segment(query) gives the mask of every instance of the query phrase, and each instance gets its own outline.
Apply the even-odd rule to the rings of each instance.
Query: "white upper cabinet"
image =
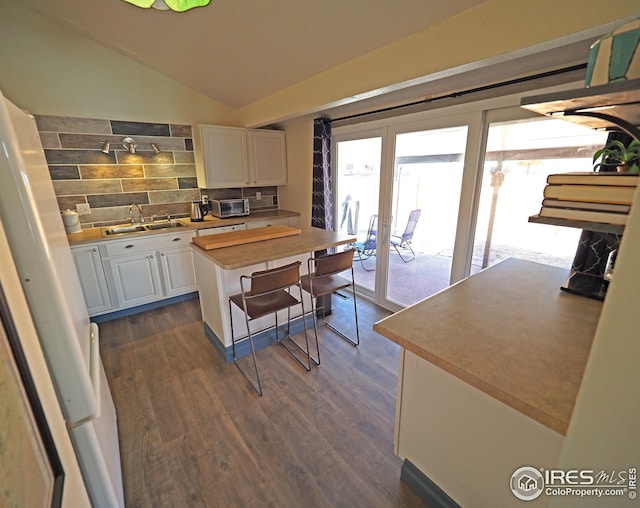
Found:
[[[243,187],[249,185],[250,178],[249,173],[247,141],[247,129],[204,125],[199,125],[194,130],[194,145],[198,187],[203,188],[216,188]]]
[[[219,188],[282,185],[287,183],[286,155],[285,132],[279,131],[205,125],[198,125],[193,129],[195,157],[198,183],[199,188]]]
[[[248,131],[249,157],[250,176],[252,180],[250,184],[256,186],[283,185],[287,183],[286,149],[285,134],[283,131],[262,130],[257,129]]]

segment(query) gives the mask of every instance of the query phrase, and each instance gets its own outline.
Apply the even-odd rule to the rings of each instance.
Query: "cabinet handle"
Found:
[[[165,256],[164,252],[161,252],[160,254],[161,256]]]
[[[92,249],[93,252],[97,252],[97,248],[95,247],[93,248]]]
[[[135,247],[135,245],[133,244],[128,244],[130,245],[126,245],[125,248],[127,249],[131,249]]]
[[[181,238],[175,238],[174,237],[173,242],[180,242],[181,240]]]
[[[149,258],[152,259],[155,257],[152,255],[150,255]]]

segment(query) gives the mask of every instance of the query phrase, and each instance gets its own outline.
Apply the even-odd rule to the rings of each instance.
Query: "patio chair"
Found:
[[[391,235],[390,240],[391,244],[399,255],[403,262],[408,262],[415,258],[415,254],[411,246],[412,238],[419,218],[421,213],[421,209],[415,209],[410,212],[406,227],[402,235]],[[408,249],[411,253],[411,256],[404,257],[399,249],[406,250]]]
[[[355,248],[362,266],[365,271],[372,271],[376,268],[365,268],[364,260],[368,259],[376,254],[377,223],[378,215],[376,214],[371,216],[366,238],[363,242],[355,242],[353,245]]]

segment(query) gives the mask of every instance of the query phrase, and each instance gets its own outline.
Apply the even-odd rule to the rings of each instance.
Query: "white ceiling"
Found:
[[[239,108],[371,51],[422,31],[480,3],[485,0],[318,0],[213,0],[209,6],[184,13],[140,9],[120,0],[15,0],[27,7],[220,102],[231,108]]]

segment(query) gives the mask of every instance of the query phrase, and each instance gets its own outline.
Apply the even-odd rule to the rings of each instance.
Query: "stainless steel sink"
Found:
[[[142,224],[136,225],[120,225],[103,228],[103,235],[109,236],[125,234],[131,234],[159,230],[176,228],[185,226],[184,224],[176,220],[170,220],[172,221],[156,222],[150,223],[143,225]]]
[[[103,230],[106,235],[114,235],[126,233],[130,233],[141,232],[146,230],[144,226],[138,225],[125,225],[121,226],[115,226],[106,228]]]
[[[184,226],[184,224],[180,222],[176,221],[172,221],[170,222],[150,223],[145,226],[148,230],[155,230],[171,228],[182,227]]]

